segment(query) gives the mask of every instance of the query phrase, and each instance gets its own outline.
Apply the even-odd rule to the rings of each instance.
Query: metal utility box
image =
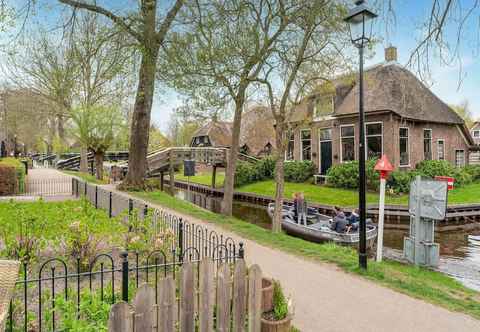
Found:
[[[434,232],[435,220],[440,221],[445,219],[447,203],[447,182],[443,181],[424,180],[419,175],[411,184],[409,201],[410,223],[410,232],[409,236],[404,238],[404,256],[410,262],[417,265],[432,266],[437,266],[439,261],[439,245],[434,242]]]
[[[184,160],[184,176],[188,177],[193,176],[195,176],[195,160]]]

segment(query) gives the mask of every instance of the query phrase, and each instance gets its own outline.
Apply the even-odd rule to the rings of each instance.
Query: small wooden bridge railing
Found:
[[[170,277],[163,278],[158,284],[158,295],[156,299],[154,288],[146,284],[142,285],[138,290],[132,305],[122,302],[116,304],[111,308],[109,320],[109,332],[168,332],[179,331],[196,331],[196,325],[199,332],[222,331],[239,331],[260,332],[262,307],[262,272],[258,266],[254,265],[247,269],[244,260],[237,260],[232,272],[228,263],[223,264],[218,268],[215,279],[215,263],[210,258],[204,258],[198,266],[198,271],[194,270],[195,265],[191,262],[185,262],[181,269],[181,279],[178,292],[176,282]]]

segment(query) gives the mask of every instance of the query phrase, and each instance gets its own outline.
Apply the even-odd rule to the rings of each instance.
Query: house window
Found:
[[[437,159],[440,160],[445,160],[445,143],[443,139],[439,139],[437,142]]]
[[[424,129],[423,133],[424,137],[424,159],[427,160],[432,160],[432,130],[430,129]]]
[[[480,138],[480,130],[473,130],[473,137],[476,138]]]
[[[311,160],[311,132],[310,128],[305,130],[301,130],[301,138],[302,154],[301,156],[302,160]]]
[[[294,160],[294,134],[293,132],[288,132],[290,133],[287,133],[288,137],[287,150],[286,148],[285,156],[285,160]]]
[[[400,162],[400,166],[409,166],[410,162],[409,157],[409,128],[399,128],[399,132]]]
[[[324,129],[320,129],[319,133],[320,139],[320,141],[331,141],[332,137],[332,129],[330,128],[322,128]]]
[[[350,126],[341,126],[340,131],[341,129],[341,160],[342,162],[346,162],[355,160],[355,138],[354,131],[355,133],[354,126],[352,125]]]
[[[456,150],[455,153],[455,166],[457,167],[461,167],[465,166],[465,151],[463,150]]]
[[[382,123],[371,123],[366,125],[366,137],[367,155],[367,159],[380,158],[383,152],[383,132]]]
[[[333,113],[334,109],[334,100],[333,96],[329,95],[330,96],[324,96],[317,99],[316,98],[314,112],[315,118],[319,118]]]

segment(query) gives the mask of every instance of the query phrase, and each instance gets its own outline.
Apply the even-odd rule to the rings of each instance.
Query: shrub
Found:
[[[416,169],[419,175],[426,177],[434,178],[436,176],[453,176],[455,172],[455,168],[447,161],[443,160],[424,160],[416,165]]]
[[[275,166],[275,162],[273,158],[265,158],[253,164],[248,162],[238,162],[237,165],[234,184],[237,187],[241,186],[258,181],[266,180],[273,178]]]
[[[333,186],[342,188],[351,189],[357,189],[359,185],[359,165],[358,161],[351,161],[353,162],[344,163],[335,165],[330,168],[327,174],[328,176],[328,183]],[[374,169],[376,159],[371,159],[366,162],[367,188],[374,190],[378,189],[379,185],[379,174]]]
[[[288,314],[288,303],[285,297],[281,286],[279,282],[279,281],[274,280],[273,283],[273,316],[276,321],[282,320],[286,318]]]
[[[472,181],[480,181],[480,165],[468,165],[463,168],[463,170],[466,172],[472,177]]]
[[[290,182],[294,182],[301,183],[306,181],[314,175],[315,171],[315,165],[310,161],[290,161],[285,163],[284,168],[284,175],[285,181]]]
[[[404,193],[408,193],[410,189],[410,184],[411,182],[417,174],[416,172],[412,171],[402,171],[394,170],[390,175],[387,181],[387,187],[392,191],[397,194]]]
[[[25,183],[25,173],[26,173],[24,164],[20,160],[13,158],[4,158],[0,160],[0,195],[11,195],[25,192],[24,191]]]

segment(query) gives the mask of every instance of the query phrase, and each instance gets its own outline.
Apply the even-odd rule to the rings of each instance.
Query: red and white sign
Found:
[[[395,169],[389,161],[386,155],[383,155],[377,162],[374,168],[375,170],[380,172],[380,177],[383,179],[385,179],[389,176],[387,175]]]
[[[453,177],[441,176],[435,176],[435,179],[439,181],[445,181],[447,182],[448,190],[453,190],[454,188],[454,183],[455,179]]]

